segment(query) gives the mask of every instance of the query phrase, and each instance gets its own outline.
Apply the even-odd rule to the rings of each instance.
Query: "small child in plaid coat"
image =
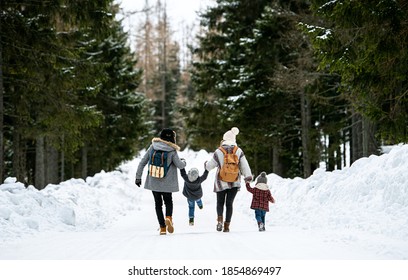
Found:
[[[261,172],[256,181],[256,184],[254,188],[251,188],[249,182],[246,183],[246,187],[249,192],[253,195],[251,206],[250,208],[255,210],[255,217],[258,223],[259,231],[265,231],[265,218],[266,214],[269,210],[269,202],[275,203],[275,201],[271,194],[271,193],[267,184],[266,172]]]

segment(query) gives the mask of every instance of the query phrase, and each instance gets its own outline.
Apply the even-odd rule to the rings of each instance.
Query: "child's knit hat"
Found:
[[[267,179],[266,174],[265,172],[261,172],[261,174],[257,177],[256,184],[261,183],[267,184]]]
[[[188,180],[189,178],[190,182],[193,182],[197,180],[199,176],[199,172],[197,168],[191,168],[188,172]]]

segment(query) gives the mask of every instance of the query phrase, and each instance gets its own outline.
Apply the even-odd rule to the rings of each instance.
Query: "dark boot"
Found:
[[[265,231],[265,228],[264,223],[260,222],[258,222],[258,225],[259,231]]]
[[[217,224],[216,229],[218,231],[222,231],[223,227],[223,218],[222,216],[218,216],[217,220]]]
[[[224,222],[224,228],[223,232],[229,232],[229,228],[230,222]]]

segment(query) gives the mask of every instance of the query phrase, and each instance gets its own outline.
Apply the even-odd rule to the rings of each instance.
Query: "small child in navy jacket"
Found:
[[[194,219],[195,205],[196,203],[201,210],[203,208],[203,204],[201,199],[203,195],[202,186],[201,188],[201,183],[206,180],[209,172],[205,170],[202,176],[199,176],[199,172],[197,168],[192,168],[188,171],[188,175],[185,170],[186,169],[181,169],[181,175],[185,182],[184,181],[183,195],[187,198],[189,210],[189,225],[194,226]]]

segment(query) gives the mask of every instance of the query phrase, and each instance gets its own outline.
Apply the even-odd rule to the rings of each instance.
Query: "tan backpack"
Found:
[[[237,155],[236,154],[238,147],[234,146],[232,153],[227,153],[227,152],[223,147],[219,147],[219,149],[223,152],[224,156],[224,160],[223,164],[220,169],[219,176],[220,180],[224,181],[225,182],[234,182],[238,181],[239,177],[239,159]]]

